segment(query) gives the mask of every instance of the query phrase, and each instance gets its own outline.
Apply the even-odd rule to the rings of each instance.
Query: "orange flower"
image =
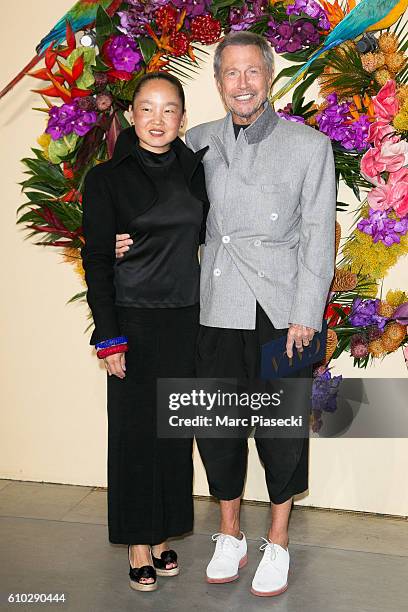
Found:
[[[41,80],[52,82],[50,87],[31,91],[52,97],[58,97],[62,99],[64,103],[69,103],[73,98],[87,96],[89,95],[89,91],[75,87],[76,80],[82,75],[84,68],[84,59],[82,55],[78,57],[71,68],[61,63],[57,56],[63,57],[65,60],[76,47],[75,35],[68,21],[66,22],[66,38],[68,46],[62,49],[54,49],[52,42],[45,52],[45,63],[46,67],[27,74]],[[57,62],[57,64],[60,70],[53,74],[52,70]],[[64,84],[67,83],[68,87]]]
[[[356,0],[347,0],[346,4],[346,8],[345,13],[339,4],[338,0],[336,0],[332,3],[327,0],[321,0],[320,3],[323,7],[326,12],[329,21],[331,25],[331,30],[339,24],[348,12],[349,13],[356,5]]]
[[[153,72],[159,70],[168,64],[169,60],[164,60],[162,56],[171,55],[177,55],[176,49],[171,44],[172,38],[174,41],[174,36],[182,27],[186,13],[185,8],[181,13],[179,18],[175,26],[167,25],[167,23],[163,24],[161,35],[159,39],[153,30],[150,25],[146,24],[146,29],[158,47],[158,50],[150,61],[146,72]],[[189,44],[188,51],[188,56],[195,62],[195,57],[191,46]]]
[[[350,106],[350,113],[353,118],[357,122],[361,114],[367,115],[372,122],[375,118],[374,107],[373,102],[369,95],[366,92],[362,98],[360,95],[353,95],[353,102]]]

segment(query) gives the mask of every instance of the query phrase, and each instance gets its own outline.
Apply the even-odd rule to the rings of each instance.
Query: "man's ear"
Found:
[[[222,98],[222,89],[221,84],[216,75],[214,74],[215,83],[219,93],[221,96]]]

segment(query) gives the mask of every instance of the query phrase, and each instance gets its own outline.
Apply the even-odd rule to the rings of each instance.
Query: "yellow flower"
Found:
[[[51,141],[51,136],[46,133],[42,133],[37,139],[37,143],[43,148],[43,152],[44,156],[48,159],[48,148]]]
[[[63,250],[63,260],[74,265],[75,271],[81,278],[84,282],[85,273],[82,264],[82,260],[79,249],[71,247],[65,247]]]
[[[358,274],[366,275],[374,279],[382,279],[395,264],[399,258],[408,252],[408,235],[402,236],[399,244],[394,243],[393,245],[387,246],[381,242],[373,243],[372,237],[364,233],[357,229],[352,232],[352,238],[343,246],[343,254],[346,260],[350,265],[352,271]]]
[[[406,292],[402,290],[397,289],[395,290],[389,290],[386,295],[386,299],[385,301],[392,306],[396,308],[407,301],[408,301],[408,296]]]
[[[407,131],[408,129],[408,110],[403,109],[399,111],[397,115],[394,117],[393,122],[392,122],[397,131],[402,131],[400,132]]]

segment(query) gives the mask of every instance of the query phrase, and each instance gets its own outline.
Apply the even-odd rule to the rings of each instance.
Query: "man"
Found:
[[[227,35],[217,47],[214,58],[214,71],[217,87],[228,112],[224,119],[197,126],[186,132],[186,144],[195,151],[210,145],[203,159],[208,194],[211,205],[207,221],[206,242],[201,251],[201,326],[198,343],[197,377],[233,377],[254,379],[259,377],[261,344],[287,333],[287,355],[292,357],[294,344],[299,352],[310,343],[316,331],[321,331],[324,308],[334,271],[335,177],[331,142],[326,136],[307,126],[282,119],[271,108],[268,97],[273,78],[273,54],[266,40],[254,33],[240,32]],[[271,504],[272,522],[263,548],[264,554],[252,582],[252,594],[263,596],[277,595],[286,590],[289,565],[288,538],[288,521],[294,495],[307,490],[308,468],[308,439],[256,439],[257,450],[264,465]],[[213,583],[229,582],[236,579],[247,558],[247,543],[239,525],[240,500],[244,484],[247,458],[247,440],[240,438],[226,440],[198,438],[197,442],[206,471],[211,494],[220,499],[221,523],[214,554],[206,569],[207,581]],[[299,370],[297,376],[311,377],[311,366]],[[298,403],[308,400],[299,396]]]

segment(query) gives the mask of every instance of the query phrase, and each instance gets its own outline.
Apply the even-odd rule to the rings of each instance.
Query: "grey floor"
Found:
[[[406,520],[301,508],[292,511],[290,530],[291,573],[288,591],[277,598],[258,598],[249,593],[252,577],[261,556],[259,537],[266,534],[269,510],[266,505],[244,504],[242,510],[242,527],[248,539],[249,563],[241,572],[239,581],[225,585],[209,585],[204,580],[204,569],[213,549],[210,535],[217,531],[218,504],[208,499],[195,501],[196,512],[194,535],[171,542],[179,554],[182,570],[177,578],[160,578],[159,589],[153,593],[136,593],[128,587],[127,547],[108,543],[106,517],[106,491],[89,487],[0,480],[0,589],[2,610],[41,609],[82,612],[111,612],[151,610],[155,612],[203,610],[209,612],[267,610],[297,612],[401,612],[408,609],[408,524]],[[65,593],[66,602],[59,604],[9,604],[7,600],[8,593]]]

